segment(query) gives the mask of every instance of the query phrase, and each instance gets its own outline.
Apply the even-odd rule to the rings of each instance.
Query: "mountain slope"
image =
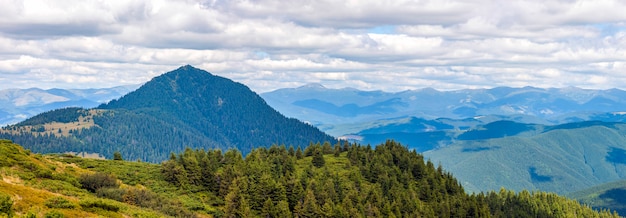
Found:
[[[127,93],[138,88],[138,85],[128,85],[109,88],[95,89],[52,89],[44,90],[36,88],[24,89],[10,89],[0,90],[0,126],[4,126],[8,124],[13,124],[24,120],[30,117],[46,111],[67,107],[84,107],[86,108],[95,107],[112,99],[118,98]]]
[[[424,155],[434,161],[440,163],[460,180],[468,190],[475,191],[491,190],[505,187],[515,190],[523,189],[549,191],[563,194],[580,190],[604,183],[626,178],[626,163],[624,159],[626,155],[626,124],[616,123],[589,122],[555,126],[524,126],[517,125],[520,129],[529,128],[528,131],[499,138],[480,137],[475,140],[459,140],[445,147],[425,152]],[[512,129],[514,133],[520,131],[510,128],[501,127],[496,133],[504,129]],[[485,131],[482,135],[488,135]]]
[[[131,175],[142,180],[138,182],[115,180],[117,176],[90,168],[81,168],[73,163],[62,163],[66,160],[82,159],[68,155],[56,157],[32,153],[18,145],[6,140],[0,140],[0,217],[64,217],[91,217],[164,217],[168,216],[189,217],[193,214],[182,206],[180,199],[167,197],[161,193],[157,194],[153,191],[142,188],[141,184],[159,185],[163,188],[171,189],[175,187],[159,181],[159,166],[155,164],[117,161],[111,161],[107,164],[110,168],[114,168],[119,172],[130,172],[126,174],[117,173],[123,179]],[[111,183],[103,189],[114,190],[118,193],[119,197],[126,196],[128,201],[116,201],[106,198],[103,192],[96,193],[85,190],[86,180],[82,178],[106,179]],[[132,195],[142,194],[141,204],[132,201]],[[148,205],[147,202],[158,202],[164,206]],[[96,182],[101,180],[94,180],[96,184],[104,184]],[[95,160],[91,160],[92,167]]]
[[[572,193],[567,194],[568,197],[579,200],[580,202],[590,206],[598,210],[606,209],[613,210],[621,214],[626,214],[626,180],[621,180],[614,182],[606,183],[583,190]]]
[[[298,146],[305,146],[312,142],[335,141],[335,139],[314,128],[295,119],[286,118],[267,105],[261,98],[244,85],[232,81],[189,66],[183,66],[171,72],[156,77],[138,89],[118,99],[102,105],[95,109],[87,110],[71,108],[64,112],[47,113],[36,117],[51,117],[39,123],[28,120],[3,130],[3,136],[25,145],[31,150],[39,152],[65,152],[69,151],[97,153],[110,158],[114,151],[120,151],[125,157],[154,162],[165,160],[170,152],[182,151],[185,147],[200,148],[219,148],[223,149],[236,148],[245,153],[258,146],[269,146],[273,144],[282,144]],[[75,113],[73,122],[79,122],[70,134],[66,124],[50,125],[48,121],[56,121],[60,123],[56,114],[68,114]],[[83,117],[79,114],[91,114]]]

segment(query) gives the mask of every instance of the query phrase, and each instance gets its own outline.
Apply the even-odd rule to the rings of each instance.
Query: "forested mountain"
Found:
[[[269,146],[273,144],[298,145],[302,146],[321,141],[336,141],[332,137],[309,125],[292,118],[287,118],[268,106],[262,98],[243,85],[190,66],[183,66],[176,70],[156,77],[136,90],[118,99],[93,109],[69,108],[56,110],[39,115],[18,124],[3,128],[1,138],[9,138],[36,152],[80,152],[97,153],[110,158],[114,151],[118,151],[128,158],[154,162],[165,160],[170,152],[181,151],[186,147],[197,148],[219,148],[223,149],[236,148],[246,153],[256,146]]]
[[[520,124],[508,121],[501,121],[463,132],[444,147],[424,152],[425,156],[435,162],[440,163],[457,177],[469,191],[481,191],[492,190],[504,187],[515,190],[539,190],[566,194],[609,182],[626,179],[626,124],[595,121],[573,123],[551,126]]]
[[[616,211],[621,214],[626,214],[626,180],[619,180],[621,181],[607,183],[589,188],[587,189],[568,194],[567,196],[578,200],[582,203],[592,207],[598,210],[609,210]]]
[[[139,87],[139,85],[128,85],[109,88],[95,89],[49,89],[45,90],[37,88],[21,89],[8,89],[0,90],[0,126],[4,126],[8,124],[13,124],[24,120],[32,116],[51,110],[67,107],[82,107],[89,108],[94,107],[113,99],[118,98]]]
[[[34,154],[7,140],[0,140],[0,216],[37,217],[286,217],[549,217],[620,217],[608,211],[595,211],[574,201],[551,193],[522,191],[517,193],[503,189],[484,193],[468,194],[451,174],[397,143],[390,141],[375,147],[352,144],[315,144],[304,149],[281,146],[254,149],[244,158],[238,150],[200,150],[187,149],[177,155],[173,153],[169,160],[160,164],[114,160],[100,160],[79,158],[71,155],[46,155]]]

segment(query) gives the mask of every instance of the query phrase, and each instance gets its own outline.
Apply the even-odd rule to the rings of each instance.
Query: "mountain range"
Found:
[[[588,120],[594,116],[611,112],[618,112],[626,110],[626,91],[617,89],[601,90],[584,89],[573,87],[547,89],[531,87],[514,88],[510,87],[500,87],[489,89],[467,89],[451,91],[440,91],[430,88],[397,92],[371,91],[364,91],[350,88],[336,89],[326,88],[319,84],[309,84],[301,87],[280,89],[261,94],[268,104],[287,116],[296,118],[314,124],[331,135],[338,136],[349,134],[354,134],[371,127],[375,121],[390,123],[390,119],[399,119],[401,123],[406,117],[415,117],[428,120],[443,118],[455,120],[463,120],[469,118],[476,118],[485,119],[489,122],[497,120],[510,120],[525,123],[550,124],[558,124]]]
[[[349,88],[341,89],[329,89],[315,83],[296,88],[282,89],[257,95],[243,85],[189,66],[185,66],[155,78],[138,89],[120,98],[90,109],[72,107],[46,112],[14,125],[3,128],[0,138],[9,138],[36,152],[56,152],[75,151],[101,154],[109,158],[114,151],[120,151],[126,158],[156,162],[166,159],[169,152],[182,151],[185,147],[198,148],[237,148],[245,153],[257,146],[276,144],[302,146],[321,141],[336,141],[330,135],[364,144],[378,145],[392,139],[442,165],[459,179],[468,192],[496,190],[503,187],[515,190],[539,190],[566,194],[626,179],[626,123],[626,92],[617,89],[603,90],[590,90],[571,87],[546,89],[530,87],[516,88],[505,87],[448,91],[430,89],[410,90],[402,92],[364,91]],[[314,126],[324,130],[327,134],[318,131]]]
[[[546,89],[531,87],[516,88],[504,87],[489,89],[473,89],[450,91],[440,91],[428,88],[394,93],[379,91],[364,91],[353,89],[328,89],[316,83],[297,88],[283,89],[261,94],[269,104],[286,115],[312,123],[328,133],[344,139],[375,145],[393,139],[416,151],[421,152],[432,161],[440,164],[458,178],[468,192],[483,192],[504,187],[518,191],[525,190],[541,190],[563,194],[583,191],[593,187],[626,179],[626,123],[626,92],[618,89],[600,90],[591,90],[572,87]],[[596,204],[598,208],[623,209],[625,205],[616,199],[613,203]],[[606,196],[624,189],[613,189],[599,195]],[[596,199],[588,196],[579,199]]]
[[[311,143],[328,141],[334,143],[335,139],[312,126],[291,118],[285,117],[267,105],[263,99],[244,85],[222,77],[215,76],[205,71],[188,65],[154,78],[136,90],[122,97],[92,109],[72,108],[59,109],[40,114],[17,124],[2,128],[0,138],[10,139],[36,152],[48,153],[79,152],[95,153],[111,158],[114,152],[119,151],[125,158],[154,162],[166,160],[171,152],[179,152],[188,147],[195,149],[218,148],[224,150],[235,148],[245,154],[253,148],[278,144],[306,147]]]
[[[119,86],[110,88],[94,89],[49,89],[45,90],[37,88],[23,89],[10,89],[0,90],[0,126],[16,123],[43,112],[66,107],[80,107],[91,108],[114,99],[118,98],[131,91],[137,89],[140,85],[128,85],[126,86]]]

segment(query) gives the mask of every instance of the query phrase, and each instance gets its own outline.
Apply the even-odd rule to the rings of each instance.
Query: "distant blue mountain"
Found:
[[[444,118],[457,120],[456,127],[464,126],[469,127],[498,120],[509,120],[521,123],[533,123],[550,125],[598,119],[622,119],[607,113],[617,113],[626,111],[626,91],[617,89],[601,90],[582,89],[573,87],[547,89],[532,87],[513,88],[509,87],[498,87],[490,89],[467,89],[452,91],[440,91],[430,88],[398,92],[364,91],[350,88],[338,89],[330,89],[318,84],[313,84],[295,88],[281,89],[261,94],[268,104],[288,117],[293,117],[313,124],[336,136],[361,132],[369,134],[366,130],[376,128],[376,121],[395,119],[402,122],[409,116],[429,120]],[[459,123],[462,119],[481,117],[497,118],[486,122],[472,122],[466,125]],[[385,128],[397,128],[391,124]]]
[[[89,108],[94,107],[120,97],[138,88],[140,85],[128,85],[109,88],[93,89],[51,89],[45,90],[36,88],[24,89],[10,89],[0,90],[0,126],[16,123],[43,112],[66,107],[80,107]]]

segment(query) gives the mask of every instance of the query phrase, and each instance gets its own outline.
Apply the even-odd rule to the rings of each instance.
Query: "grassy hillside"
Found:
[[[449,146],[424,153],[432,161],[440,163],[457,177],[468,190],[473,191],[495,190],[503,186],[515,190],[538,190],[554,192],[564,194],[588,188],[597,185],[626,178],[626,164],[624,160],[626,145],[626,124],[596,125],[590,124],[573,128],[566,126],[559,128],[553,128],[538,134],[527,136],[514,136],[481,140],[459,141]]]
[[[152,193],[154,199],[161,195],[144,188],[142,183],[149,180],[137,181],[133,183],[115,179],[117,175],[124,176],[124,173],[112,174],[103,174],[90,167],[81,167],[76,164],[71,164],[63,160],[80,159],[72,156],[51,156],[35,154],[7,140],[0,140],[0,209],[0,216],[31,217],[99,217],[159,217],[191,214],[182,206],[174,206],[168,210],[147,207],[127,201],[117,201],[102,197],[102,193],[91,192],[84,188],[88,179],[99,175],[112,180],[111,188],[118,189],[117,193],[123,196],[130,196],[130,193]],[[160,175],[149,170],[158,169],[158,165],[143,163],[119,162],[108,161],[109,168],[115,168],[119,171],[135,171],[134,175]],[[95,160],[82,159],[81,160],[90,161],[94,164],[99,162]],[[177,205],[178,200],[174,199],[171,205]]]
[[[525,216],[554,217],[570,216],[575,214],[587,217],[618,217],[606,211],[597,212],[576,202],[553,194],[523,191],[517,194],[504,190],[473,195],[468,195],[452,176],[419,155],[394,142],[388,142],[375,148],[346,144],[333,147],[329,144],[308,146],[306,150],[281,147],[261,148],[253,150],[244,159],[238,151],[230,150],[223,153],[219,150],[196,150],[188,149],[178,155],[172,154],[169,160],[161,164],[110,160],[87,159],[66,155],[44,155],[34,154],[7,140],[1,140],[0,148],[0,216],[29,217],[284,217],[402,217],[408,216],[437,217],[502,217],[514,215]]]

